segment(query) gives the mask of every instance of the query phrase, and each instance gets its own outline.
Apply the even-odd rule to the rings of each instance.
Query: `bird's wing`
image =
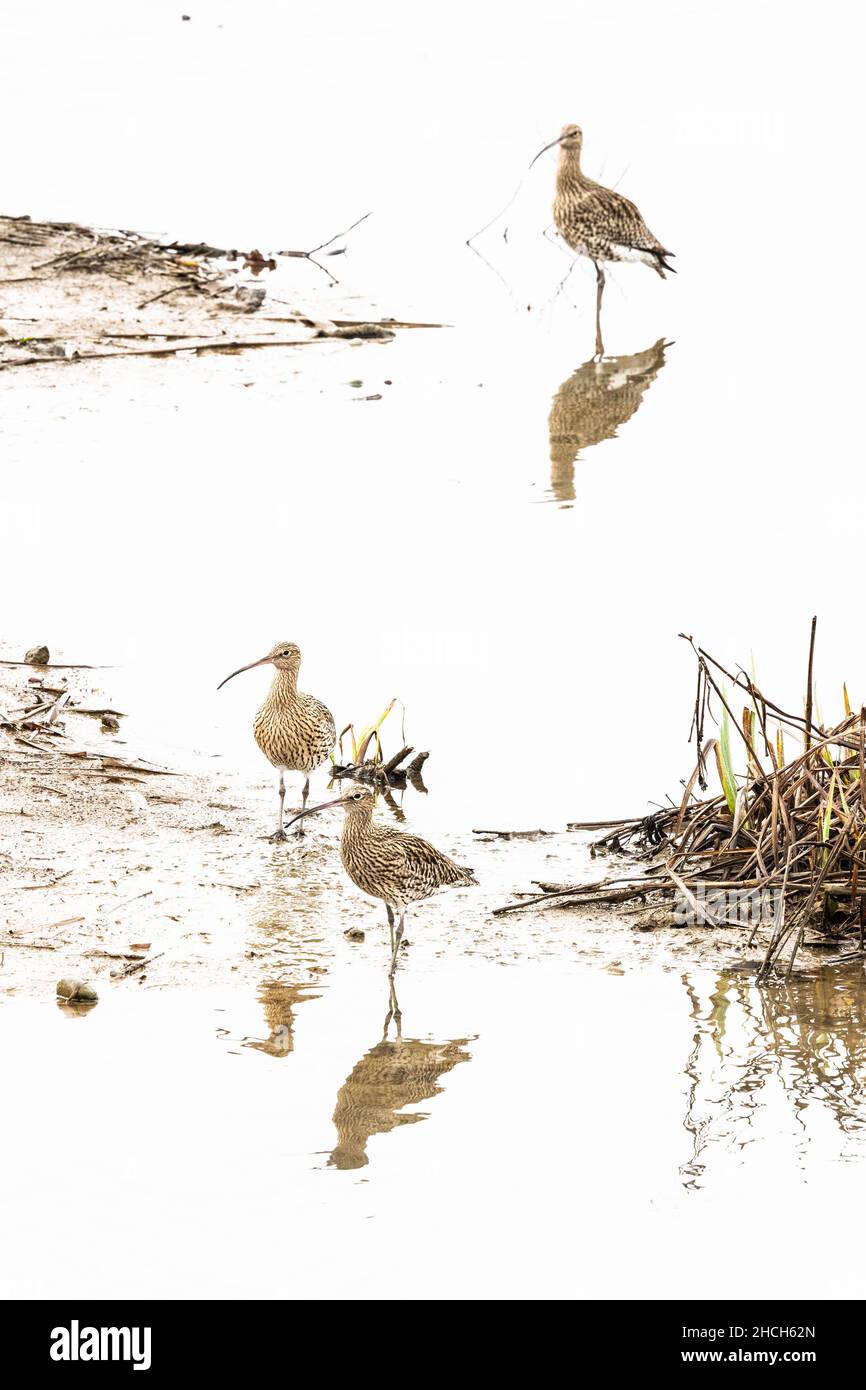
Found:
[[[336,738],[336,730],[332,714],[326,706],[314,696],[304,694],[302,698],[306,709],[316,724],[321,727],[329,726],[332,734],[332,743]]]
[[[634,249],[665,254],[665,248],[650,231],[636,206],[623,196],[613,193],[612,197],[617,199],[618,206],[615,211],[615,222],[622,228],[622,243]]]
[[[590,220],[604,225],[610,240],[631,249],[664,255],[670,254],[650,231],[636,205],[623,195],[616,191],[597,184],[588,190],[581,202],[581,209],[585,208]]]
[[[442,886],[451,883],[463,882],[466,871],[452,859],[420,837],[408,833],[396,832],[399,836],[408,867],[428,867],[434,873]]]

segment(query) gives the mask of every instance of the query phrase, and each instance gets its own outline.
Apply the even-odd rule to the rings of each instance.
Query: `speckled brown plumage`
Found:
[[[553,211],[556,228],[562,238],[575,253],[590,258],[595,265],[597,278],[596,353],[600,357],[603,353],[600,322],[600,312],[604,281],[603,262],[639,261],[649,266],[664,279],[667,271],[674,272],[668,260],[672,255],[650,231],[635,204],[617,192],[588,178],[581,169],[582,133],[578,125],[565,125],[558,141],[559,155]]]
[[[474,884],[473,870],[457,864],[422,838],[373,820],[373,798],[368,789],[360,789],[345,796],[345,816],[340,848],[343,865],[352,881],[364,892],[379,898],[398,912],[411,903],[425,899],[441,887]]]
[[[639,354],[606,358],[600,362],[593,359],[580,367],[560,386],[553,399],[549,416],[549,430],[552,492],[559,501],[574,501],[574,464],[579,452],[614,436],[618,428],[630,419],[640,405],[645,392],[665,363],[666,341],[662,338],[652,347]]]
[[[306,805],[309,788],[309,775],[325,762],[333,748],[336,737],[334,720],[328,708],[315,697],[298,691],[297,682],[302,653],[295,643],[281,642],[275,644],[267,655],[232,673],[218,687],[242,672],[268,663],[274,667],[274,676],[266,699],[256,714],[253,726],[255,739],[262,752],[280,772],[278,826],[272,840],[284,841],[283,808],[285,796],[285,771],[302,772],[305,776],[302,806]]]
[[[666,271],[674,271],[665,259],[671,255],[650,231],[635,204],[620,194],[588,178],[581,169],[582,133],[578,126],[565,126],[561,138],[553,209],[555,225],[561,236],[574,251],[597,262],[609,261],[640,260],[649,265],[664,279]]]
[[[334,747],[336,732],[333,717],[325,705],[315,697],[298,691],[297,684],[301,655],[299,649],[292,644],[279,644],[281,651],[288,655],[274,657],[275,672],[268,695],[254,718],[253,731],[259,748],[275,767],[282,770],[302,772],[308,775],[322,765]]]
[[[405,910],[409,904],[425,899],[442,887],[476,885],[474,871],[457,863],[420,837],[373,820],[374,795],[369,787],[356,785],[340,798],[304,812],[294,819],[340,804],[345,814],[340,846],[342,863],[352,881],[364,892],[384,901],[391,935],[392,952],[391,971],[395,969],[403,931]],[[395,913],[400,920],[395,933],[394,928]]]

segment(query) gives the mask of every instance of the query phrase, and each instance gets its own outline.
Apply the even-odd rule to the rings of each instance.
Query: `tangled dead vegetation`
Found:
[[[604,831],[592,844],[593,855],[628,855],[643,865],[639,871],[581,884],[540,884],[542,892],[496,910],[501,914],[546,904],[559,907],[613,905],[628,911],[638,906],[651,926],[696,923],[710,928],[735,927],[765,947],[757,978],[765,979],[782,969],[789,976],[802,945],[841,945],[853,935],[856,951],[863,951],[866,920],[866,805],[863,794],[866,759],[866,709],[851,710],[845,690],[845,718],[829,728],[814,722],[813,673],[815,626],[813,621],[803,715],[787,712],[767,697],[744,670],[731,672],[689,638],[697,663],[697,686],[691,732],[699,753],[680,802],[643,816],[601,823],[572,823],[570,830]],[[707,790],[712,769],[722,790],[708,799],[696,794]],[[715,718],[718,732],[705,739],[706,724]],[[799,750],[791,756],[790,739],[796,739]],[[735,697],[746,697],[738,713]],[[744,769],[738,772],[737,744]]]

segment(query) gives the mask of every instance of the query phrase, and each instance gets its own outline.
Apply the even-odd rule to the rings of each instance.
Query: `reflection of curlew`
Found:
[[[294,1010],[297,1004],[321,997],[310,991],[310,985],[271,981],[262,983],[259,994],[270,1035],[267,1039],[245,1038],[243,1045],[278,1057],[286,1056],[293,1051]]]
[[[778,1106],[780,1094],[789,1102],[789,1128],[801,1152],[805,1152],[816,1120],[828,1112],[840,1132],[840,1151],[866,1128],[866,979],[860,959],[851,968],[826,967],[813,976],[792,979],[784,985],[757,987],[748,978],[732,973],[720,973],[709,996],[704,999],[700,982],[684,978],[696,1031],[685,1073],[689,1084],[685,1127],[694,1141],[692,1158],[681,1170],[687,1186],[698,1186],[707,1169],[713,1145],[742,1147],[755,1138],[754,1120],[764,1106]]]
[[[560,386],[553,399],[549,416],[551,472],[551,493],[561,502],[574,501],[574,465],[579,452],[615,435],[619,427],[628,421],[637,410],[647,389],[665,363],[665,349],[671,345],[662,338],[649,349],[629,356],[610,357],[598,362],[593,359],[582,365]]]
[[[402,1038],[400,1010],[392,986],[384,1038],[361,1058],[339,1091],[333,1118],[338,1140],[328,1162],[339,1169],[358,1169],[370,1162],[365,1148],[370,1137],[428,1118],[426,1113],[400,1113],[405,1106],[433,1098],[441,1092],[439,1079],[461,1062],[471,1060],[466,1048],[470,1038],[439,1042]],[[396,1037],[390,1040],[387,1032],[392,1018],[396,1021]]]

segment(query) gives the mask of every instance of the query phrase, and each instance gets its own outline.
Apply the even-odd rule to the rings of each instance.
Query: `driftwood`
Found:
[[[490,838],[506,840],[524,840],[533,841],[550,836],[557,833],[541,829],[523,830],[473,829],[472,834]]]
[[[292,338],[261,336],[197,338],[142,347],[76,352],[69,356],[56,357],[30,356],[0,364],[0,369],[5,370],[24,366],[53,364],[66,365],[94,360],[121,358],[136,356],[170,356],[182,352],[193,351],[197,354],[213,351],[235,351],[267,347],[301,347],[319,343],[323,337],[357,336],[376,337],[388,340],[393,336],[390,330],[379,330],[379,325],[369,324],[370,331],[364,334],[338,332],[331,335],[320,334],[316,337]]]
[[[367,760],[361,763],[335,764],[330,769],[330,776],[336,780],[348,779],[363,782],[380,788],[412,786],[415,790],[426,791],[421,773],[424,764],[429,756],[429,752],[421,752],[405,767],[399,766],[415,750],[410,746],[405,746],[393,757],[384,763],[378,760]]]
[[[146,968],[156,960],[164,956],[165,952],[159,952],[152,956],[135,958],[131,960],[118,969],[110,972],[111,978],[117,980],[126,978],[135,973]]]

